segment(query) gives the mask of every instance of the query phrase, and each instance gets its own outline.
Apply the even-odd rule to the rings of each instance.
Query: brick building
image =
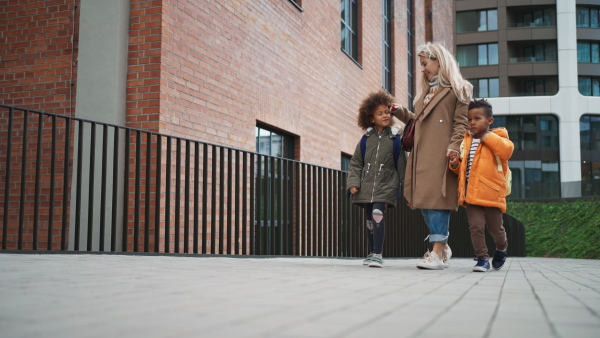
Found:
[[[132,0],[128,1],[50,0],[46,1],[0,1],[3,11],[0,15],[0,103],[119,124],[249,150],[256,150],[256,124],[294,138],[294,159],[339,169],[341,153],[351,154],[360,132],[354,120],[359,102],[367,93],[383,87],[383,26],[389,17],[391,56],[389,67],[391,79],[388,89],[401,103],[407,104],[409,95],[408,74],[413,59],[409,57],[409,43],[414,47],[428,39],[443,42],[452,50],[453,13],[451,1],[381,1],[341,1],[351,11],[356,11],[356,36],[356,51],[346,52],[340,47],[340,1],[295,1],[285,0],[221,1]],[[391,14],[384,15],[385,5],[390,6]]]
[[[88,0],[0,1],[0,104],[25,108],[149,131],[259,153],[284,157],[327,168],[340,169],[352,154],[362,131],[356,125],[356,113],[361,100],[370,92],[385,88],[402,104],[409,105],[419,70],[416,66],[415,47],[429,40],[443,43],[453,51],[453,2],[446,0],[350,0],[330,1],[286,0],[220,1],[188,0]],[[28,249],[45,242],[50,232],[73,245],[72,227],[75,219],[98,223],[98,213],[88,217],[87,203],[98,203],[99,197],[85,190],[93,186],[93,177],[83,176],[75,188],[74,166],[80,165],[85,176],[93,165],[77,157],[90,153],[89,142],[75,142],[78,131],[74,125],[67,128],[60,121],[56,123],[58,138],[55,146],[66,151],[54,153],[53,163],[65,163],[65,172],[51,175],[48,137],[33,131],[8,157],[7,149],[0,147],[0,158],[12,157],[11,175],[7,174],[6,162],[0,161],[0,196],[10,196],[2,202],[3,232],[10,248],[14,246],[19,222],[19,241]],[[136,191],[131,187],[126,196],[130,201],[147,194],[157,206],[154,216],[157,223],[170,219],[174,207],[164,200],[164,182]],[[46,130],[49,122],[35,119],[25,123],[21,114],[13,122],[16,126],[29,124],[32,130]],[[0,115],[0,140],[6,144],[8,130],[6,109]],[[156,176],[159,183],[164,173],[164,166],[135,177],[144,181]],[[69,219],[62,229],[47,229],[48,216],[56,223]],[[28,141],[28,149],[46,149],[40,156],[22,151]],[[164,236],[164,230],[157,225],[154,234]],[[46,216],[35,220],[34,208]],[[134,213],[134,202],[125,205]],[[41,175],[39,179],[33,179],[31,172]],[[151,222],[142,215],[139,222]],[[145,160],[143,156],[129,164]],[[206,198],[211,202],[217,193]],[[52,175],[54,188],[48,183]],[[182,197],[173,195],[172,201]]]

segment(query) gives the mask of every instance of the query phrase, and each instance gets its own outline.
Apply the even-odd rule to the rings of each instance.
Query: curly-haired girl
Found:
[[[382,257],[385,232],[384,215],[386,208],[395,206],[398,196],[400,182],[403,177],[406,164],[406,154],[401,151],[399,129],[393,126],[394,121],[389,108],[395,99],[382,90],[371,93],[363,100],[359,109],[358,120],[358,126],[366,130],[356,148],[349,165],[347,183],[349,193],[353,195],[353,202],[365,208],[366,231],[370,253],[362,263],[371,267],[383,267],[383,261]]]

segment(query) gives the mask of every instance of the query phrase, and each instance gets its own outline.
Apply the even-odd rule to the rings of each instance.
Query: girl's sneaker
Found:
[[[477,259],[473,259],[477,261],[477,264],[474,266],[473,271],[478,272],[487,272],[490,268],[490,264],[487,258],[479,258]]]
[[[374,254],[375,253],[371,253],[366,257],[367,258],[363,260],[363,265],[369,265],[371,261]]]
[[[383,262],[382,255],[380,254],[373,254],[373,257],[372,255],[371,260],[368,266],[371,267],[382,268],[383,266]]]
[[[449,261],[452,255],[452,252],[449,246],[447,249],[443,249],[442,255],[442,259],[444,266],[444,268],[448,268],[449,266]]]
[[[443,270],[444,268],[444,264],[441,258],[433,251],[428,251],[424,256],[424,260],[418,263],[417,264],[417,268],[422,269],[439,270]]]

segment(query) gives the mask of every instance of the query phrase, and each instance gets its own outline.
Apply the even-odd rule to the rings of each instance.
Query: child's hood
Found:
[[[497,127],[499,128],[494,128],[489,130],[489,132],[491,132],[497,135],[508,139],[509,137],[507,129],[503,127]]]
[[[396,136],[396,135],[400,136],[402,132],[401,128],[400,128],[396,126],[390,126],[392,127],[387,127],[384,129],[390,129],[389,137],[392,138]],[[376,129],[372,127],[368,127],[365,131],[365,135],[368,137],[376,132]]]

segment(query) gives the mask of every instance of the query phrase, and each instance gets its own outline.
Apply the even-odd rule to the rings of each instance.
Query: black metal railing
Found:
[[[289,255],[343,257],[361,257],[367,254],[362,209],[352,204],[346,195],[346,172],[183,138],[71,117],[0,105],[0,146],[1,250],[185,253],[243,255]],[[397,208],[388,209],[386,216],[386,239],[384,255],[388,257],[413,257],[422,255],[428,248],[424,240],[428,232],[419,211],[409,209],[401,199]],[[455,256],[472,257],[473,253],[465,212],[462,208],[451,216],[451,243]],[[523,224],[506,214],[505,219],[512,255],[525,255]]]

